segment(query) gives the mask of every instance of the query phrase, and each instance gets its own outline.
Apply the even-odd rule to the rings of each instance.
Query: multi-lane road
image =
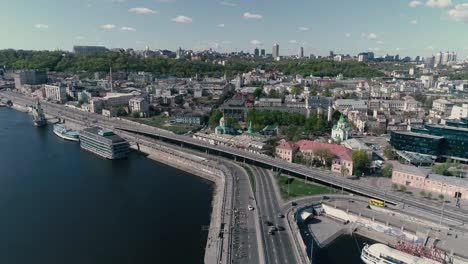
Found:
[[[290,238],[290,231],[287,227],[287,221],[281,212],[281,207],[272,181],[273,175],[268,171],[262,168],[256,167],[251,167],[255,174],[256,190],[256,195],[258,202],[258,207],[261,223],[261,230],[265,243],[265,247],[267,263],[277,264],[288,263],[298,263],[298,261],[295,254],[294,245]],[[276,227],[278,229],[270,234],[268,232],[272,227]]]

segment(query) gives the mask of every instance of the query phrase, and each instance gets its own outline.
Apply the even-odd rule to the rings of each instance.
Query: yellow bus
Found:
[[[375,199],[370,199],[369,202],[370,205],[381,207],[384,207],[385,205],[384,201],[379,200]]]

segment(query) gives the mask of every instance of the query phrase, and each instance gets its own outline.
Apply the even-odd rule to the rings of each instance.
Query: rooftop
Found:
[[[412,132],[406,131],[394,131],[391,133],[407,135],[417,137],[427,138],[431,139],[435,139],[440,140],[438,139],[443,139],[443,136],[439,136],[424,134]]]

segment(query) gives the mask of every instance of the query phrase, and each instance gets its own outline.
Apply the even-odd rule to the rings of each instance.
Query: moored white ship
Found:
[[[79,141],[79,133],[80,132],[65,128],[66,127],[62,124],[55,124],[53,130],[54,134],[66,140],[75,141]]]

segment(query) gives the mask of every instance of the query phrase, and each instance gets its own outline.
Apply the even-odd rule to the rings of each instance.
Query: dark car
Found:
[[[273,223],[267,220],[265,222],[266,225],[271,226],[273,225]]]
[[[291,206],[296,206],[298,204],[295,202],[291,202]]]
[[[284,218],[284,215],[282,214],[278,214],[278,218]]]
[[[279,231],[283,231],[286,229],[283,227],[278,225],[277,227],[276,225],[276,229]]]

